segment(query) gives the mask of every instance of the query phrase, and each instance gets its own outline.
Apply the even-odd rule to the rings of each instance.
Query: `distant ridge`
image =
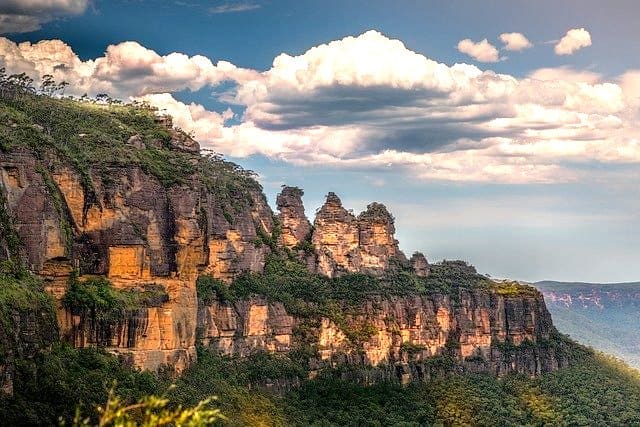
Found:
[[[640,282],[604,283],[566,282],[546,280],[533,283],[543,294],[548,308],[558,330],[569,335],[575,340],[620,358],[640,370]]]

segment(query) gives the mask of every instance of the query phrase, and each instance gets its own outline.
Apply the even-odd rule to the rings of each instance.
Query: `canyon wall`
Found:
[[[97,165],[81,170],[55,154],[38,155],[27,147],[0,152],[2,207],[20,241],[19,255],[31,271],[43,278],[47,291],[55,297],[61,338],[79,347],[98,346],[128,358],[139,368],[155,370],[166,364],[180,371],[196,359],[197,330],[204,345],[224,354],[242,356],[257,350],[285,353],[308,345],[315,352],[309,363],[316,368],[343,363],[391,367],[386,371],[404,381],[427,375],[433,359],[446,354],[468,369],[501,374],[514,371],[533,375],[558,368],[567,362],[544,346],[554,327],[541,297],[503,296],[488,290],[464,291],[454,299],[444,293],[388,298],[377,297],[345,313],[346,325],[338,325],[325,317],[317,324],[305,325],[305,319],[291,316],[282,304],[251,298],[234,303],[198,302],[195,279],[206,274],[227,284],[245,272],[262,273],[270,253],[284,250],[304,263],[310,272],[336,278],[349,273],[362,273],[379,278],[396,265],[411,269],[419,277],[428,277],[431,268],[423,254],[416,253],[408,261],[395,240],[394,219],[383,204],[373,203],[357,216],[344,208],[338,196],[330,192],[311,225],[305,214],[300,188],[284,187],[276,202],[280,214],[274,216],[256,180],[238,177],[198,154],[197,143],[183,133],[170,129],[170,150],[187,156],[195,170],[182,183],[167,185],[141,166]],[[123,311],[117,317],[102,318],[87,310],[72,310],[62,302],[75,271],[80,282],[106,276],[116,289],[142,293],[147,289],[162,289],[163,297]],[[148,150],[141,138],[134,134],[127,142],[132,150]],[[0,258],[9,256],[9,245],[3,235]],[[304,327],[311,334],[302,339],[299,331]],[[362,332],[349,334],[344,328]]]
[[[445,295],[375,298],[353,310],[346,310],[346,324],[339,325],[327,318],[311,323],[308,318],[289,315],[283,304],[256,298],[235,303],[216,303],[200,306],[198,320],[202,330],[202,343],[217,352],[232,356],[245,356],[259,350],[286,354],[293,351],[311,350],[310,366],[316,369],[346,364],[359,367],[376,366],[380,368],[377,374],[404,381],[429,379],[434,372],[441,372],[443,361],[449,360],[465,371],[478,372],[489,372],[499,375],[514,372],[532,375],[555,370],[568,364],[562,350],[549,345],[553,331],[550,316],[541,297],[508,297],[482,291],[461,292],[459,302]]]

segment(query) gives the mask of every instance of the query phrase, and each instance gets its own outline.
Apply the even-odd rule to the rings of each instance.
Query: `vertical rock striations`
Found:
[[[281,232],[279,239],[279,243],[285,247],[291,249],[298,247],[310,238],[311,229],[311,225],[305,214],[305,210],[302,201],[303,191],[296,187],[285,186],[277,197],[276,203],[279,213],[278,218],[280,222]]]
[[[324,204],[317,213],[314,225],[312,240],[315,251],[318,257],[318,272],[331,277],[347,272],[360,272],[375,275],[380,275],[389,268],[392,261],[407,262],[405,257],[398,247],[398,242],[394,236],[395,232],[394,219],[383,204],[373,202],[357,218],[343,207],[340,199],[333,193],[329,193]]]
[[[553,330],[550,317],[540,296],[511,298],[484,291],[461,292],[459,302],[443,295],[376,298],[349,310],[340,326],[328,318],[309,323],[309,318],[290,316],[282,303],[256,299],[250,299],[233,304],[216,302],[199,308],[199,320],[203,333],[203,344],[216,351],[226,355],[245,356],[259,350],[286,354],[293,351],[310,350],[317,355],[310,360],[310,367],[333,366],[337,364],[347,364],[364,367],[377,367],[380,375],[405,381],[426,379],[437,373],[449,362],[448,369],[454,369],[454,364],[464,371],[477,372],[489,372],[498,376],[514,372],[533,375],[551,371],[567,365],[568,361],[562,349],[551,345]],[[354,334],[359,330],[369,330],[367,334]]]
[[[366,210],[358,216],[358,224],[360,239],[360,256],[361,264],[359,270],[373,274],[381,274],[388,269],[392,260],[403,261],[407,262],[404,254],[398,249],[398,242],[394,236],[395,232],[394,219],[383,204],[374,202],[368,205]]]
[[[360,233],[356,217],[342,206],[342,202],[335,193],[331,192],[327,196],[325,204],[319,210],[316,215],[312,240],[313,246],[317,254],[317,271],[329,277],[333,277],[343,272],[356,272],[361,264],[361,260],[359,247],[360,241]]]

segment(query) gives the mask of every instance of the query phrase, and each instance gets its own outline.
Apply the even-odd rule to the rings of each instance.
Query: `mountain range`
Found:
[[[640,282],[600,284],[596,283],[541,281],[534,284],[543,294],[547,307],[551,313],[554,323],[559,330],[579,342],[619,358],[636,368],[640,368]]]

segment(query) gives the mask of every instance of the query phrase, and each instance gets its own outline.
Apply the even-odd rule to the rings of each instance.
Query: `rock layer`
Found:
[[[197,276],[204,273],[229,282],[242,271],[262,271],[269,247],[254,244],[260,233],[271,234],[273,229],[272,213],[257,185],[233,196],[239,200],[222,202],[218,193],[207,188],[199,174],[192,175],[186,184],[167,187],[137,166],[110,168],[108,174],[91,171],[88,180],[61,160],[53,157],[42,160],[29,150],[16,149],[8,153],[0,152],[0,173],[4,207],[22,244],[21,252],[29,269],[45,278],[46,289],[57,298],[61,335],[78,346],[100,346],[132,358],[138,367],[154,370],[167,363],[179,370],[187,366],[195,357],[195,338],[197,305],[195,283]],[[75,269],[82,276],[106,276],[116,288],[135,289],[151,284],[163,285],[168,290],[169,300],[160,307],[141,309],[116,321],[106,329],[95,320],[66,313],[60,301],[67,289],[69,275]],[[190,151],[194,146],[183,137],[176,139],[177,150]]]
[[[307,319],[290,316],[281,303],[271,303],[262,299],[251,299],[234,304],[217,303],[199,308],[198,323],[202,326],[203,344],[216,351],[226,355],[245,356],[259,350],[280,353],[287,353],[310,346],[319,357],[311,360],[311,367],[332,366],[345,363],[358,366],[378,367],[382,374],[403,381],[426,379],[429,375],[434,361],[450,355],[463,370],[478,372],[489,372],[499,375],[515,372],[533,375],[554,370],[567,365],[568,361],[561,351],[546,345],[553,330],[550,317],[540,296],[511,298],[482,291],[462,292],[458,303],[444,295],[402,297],[371,300],[346,315],[347,329],[354,330],[371,327],[372,334],[361,339],[347,336],[344,324],[340,327],[327,318],[310,326]],[[309,342],[309,335],[315,337]]]

